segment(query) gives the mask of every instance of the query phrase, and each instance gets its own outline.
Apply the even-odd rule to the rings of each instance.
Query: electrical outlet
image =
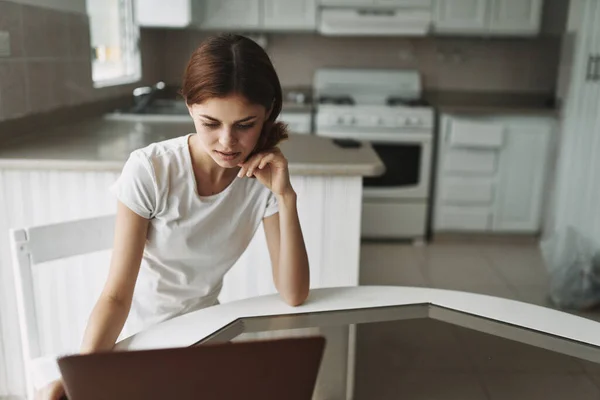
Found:
[[[11,52],[10,45],[10,35],[8,31],[0,31],[0,57],[6,57],[10,56]]]

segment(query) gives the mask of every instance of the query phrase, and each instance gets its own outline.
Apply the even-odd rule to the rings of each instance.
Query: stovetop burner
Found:
[[[318,100],[320,105],[321,104],[346,105],[353,105],[356,103],[355,102],[353,98],[349,96],[320,96]]]
[[[389,106],[396,106],[419,107],[427,107],[431,105],[423,98],[418,99],[408,99],[396,97],[388,97],[385,103]]]

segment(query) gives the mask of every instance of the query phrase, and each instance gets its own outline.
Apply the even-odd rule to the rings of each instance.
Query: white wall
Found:
[[[21,4],[25,4],[42,7],[55,9],[57,10],[73,12],[81,13],[86,14],[86,0],[11,0],[14,2]]]

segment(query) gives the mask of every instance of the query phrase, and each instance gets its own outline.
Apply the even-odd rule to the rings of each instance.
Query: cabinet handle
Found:
[[[595,57],[590,54],[588,57],[587,67],[586,72],[586,81],[589,81],[593,79],[594,75]]]

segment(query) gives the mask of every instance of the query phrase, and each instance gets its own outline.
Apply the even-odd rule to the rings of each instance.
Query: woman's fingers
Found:
[[[251,160],[250,160],[246,175],[249,177],[253,176],[256,169],[262,162],[268,155],[262,154],[257,154],[257,156]]]
[[[272,162],[275,158],[275,154],[271,153],[269,153],[269,154],[264,157],[263,157],[258,166],[258,168],[262,170],[268,163]]]
[[[238,177],[248,176],[248,177],[252,176],[252,173],[250,173],[251,168],[255,165],[257,165],[264,156],[264,154],[258,153],[260,154],[255,154],[255,155],[245,162],[239,165],[241,168],[239,172],[238,173]]]
[[[268,152],[259,153],[255,155],[250,159],[244,163],[239,165],[241,168],[238,174],[238,177],[243,177],[244,175],[248,177],[253,176],[257,169],[262,170],[266,166],[271,163],[277,160],[277,158],[281,156],[281,152],[277,150],[273,150]]]

